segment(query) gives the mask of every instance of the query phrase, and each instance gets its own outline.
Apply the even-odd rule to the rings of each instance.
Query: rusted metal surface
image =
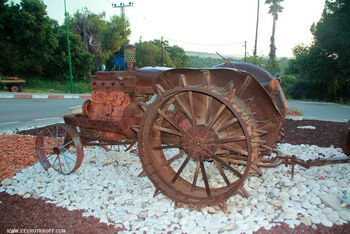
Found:
[[[224,67],[236,69],[243,70],[251,74],[260,84],[266,90],[267,90],[280,112],[285,116],[288,110],[288,104],[282,89],[276,80],[277,79],[278,81],[278,78],[274,77],[269,73],[263,69],[253,64],[248,63],[236,62],[229,62],[229,61],[225,63],[217,66],[215,67]],[[273,85],[271,87],[271,84],[275,84]]]
[[[323,158],[320,158],[312,160],[306,160],[298,159],[297,156],[293,155],[289,156],[290,155],[282,156],[279,155],[275,157],[270,159],[265,160],[261,160],[258,164],[259,167],[268,167],[266,168],[276,167],[282,164],[286,166],[290,165],[292,166],[291,175],[293,179],[295,173],[294,169],[295,165],[299,165],[307,169],[314,166],[322,166],[326,165],[337,164],[350,163],[350,158],[343,157],[331,158],[327,159]]]
[[[259,167],[273,167],[283,164],[292,166],[292,176],[295,164],[307,167],[349,162],[350,158],[333,160],[324,159],[304,161],[294,156],[277,156],[271,159],[265,159],[263,155],[268,155],[276,149],[275,144],[282,135],[282,126],[287,110],[287,102],[279,84],[279,80],[257,66],[249,64],[227,62],[214,68],[200,69],[149,67],[134,70],[135,54],[135,46],[129,45],[124,47],[127,70],[119,72],[97,72],[91,84],[92,90],[92,99],[85,102],[82,107],[83,115],[63,116],[67,125],[57,125],[65,130],[72,140],[68,142],[57,141],[54,133],[49,132],[40,134],[37,139],[37,154],[46,170],[54,163],[46,160],[52,154],[59,156],[65,150],[74,147],[77,157],[76,163],[72,170],[65,173],[62,166],[57,168],[61,173],[68,174],[79,168],[83,155],[83,146],[100,146],[109,151],[108,145],[130,144],[127,151],[138,141],[138,152],[143,168],[142,175],[147,175],[153,183],[156,189],[154,195],[161,193],[174,200],[176,207],[183,203],[197,209],[210,205],[218,205],[225,213],[227,199],[238,193],[245,197],[249,196],[244,187],[245,179],[252,174],[263,174]],[[349,155],[349,122],[343,137],[343,150]],[[46,135],[51,136],[48,141]],[[79,134],[74,128],[79,129]]]
[[[343,152],[348,156],[350,156],[350,120],[349,120],[346,125],[343,131],[342,135],[341,144]]]
[[[54,132],[48,127],[43,129],[41,133],[37,136],[35,148],[37,157],[42,166],[47,170],[51,167],[60,173],[66,175],[70,174],[79,168],[83,159],[84,154],[83,150],[83,146],[80,140],[78,133],[72,126],[65,124],[56,124]],[[64,132],[64,134],[59,134],[60,132]]]
[[[235,95],[244,106],[245,111],[250,111],[251,115],[250,117],[255,119],[262,134],[262,140],[266,141],[265,145],[267,149],[272,148],[277,140],[279,139],[282,126],[286,114],[284,110],[288,108],[285,106],[278,108],[267,91],[261,87],[261,84],[249,73],[245,71],[229,68],[216,68],[207,70],[197,69],[174,69],[163,72],[154,80],[153,88],[156,89],[155,85],[159,84],[167,90],[177,87],[181,75],[185,75],[189,86],[205,86],[207,81],[210,88],[220,93],[226,88],[231,85],[236,91]]]
[[[200,87],[190,86],[186,81],[191,79],[187,76],[182,79],[182,86],[167,90],[152,103],[144,114],[140,125],[138,149],[140,158],[146,173],[156,186],[157,189],[178,203],[190,204],[195,206],[208,205],[218,205],[234,194],[239,193],[244,194],[245,190],[243,186],[244,180],[251,172],[251,168],[253,163],[259,155],[259,149],[254,142],[261,142],[254,123],[241,108],[242,103],[236,101],[235,90],[230,88],[223,90],[220,94],[208,87]],[[223,157],[232,154],[240,154],[246,161],[246,165],[237,167],[226,162]],[[161,139],[167,135],[174,135],[175,142],[170,144],[166,143]],[[209,179],[216,175],[220,176],[221,180],[215,186]],[[169,158],[169,149],[174,152]],[[157,92],[162,93],[160,85]],[[188,171],[194,171],[189,177]],[[200,176],[203,182],[197,181]]]
[[[113,120],[94,120],[90,119],[85,116],[81,116],[67,115],[69,116],[64,116],[64,119],[66,123],[73,126],[77,126],[85,128],[90,129],[98,130],[104,132],[109,132],[118,134],[123,136],[129,139],[136,139],[137,137],[136,133],[132,130],[130,128],[131,125],[134,125],[139,123],[141,119],[140,117],[130,118],[126,119],[121,119],[117,121]],[[114,139],[119,139],[120,137],[116,138]]]

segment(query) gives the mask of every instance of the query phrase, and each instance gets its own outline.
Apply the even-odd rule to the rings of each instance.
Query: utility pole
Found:
[[[69,30],[68,18],[68,14],[66,10],[66,0],[64,0],[65,19],[66,27],[67,40],[68,56],[69,69],[70,81],[70,92],[73,93],[74,93],[74,86],[72,74],[72,67],[71,58],[70,47]]]
[[[125,15],[125,9],[123,8],[128,7],[133,7],[133,2],[129,2],[128,4],[120,3],[118,6],[116,3],[112,3],[112,7],[115,8],[120,8],[121,13],[121,17],[123,17],[124,19]]]
[[[244,44],[245,49],[244,56],[244,62],[246,62],[246,57],[247,45],[247,41],[245,41]]]
[[[257,11],[257,16],[256,29],[255,42],[253,56],[254,54],[254,58],[256,57],[257,53],[257,41],[258,33],[259,17],[259,12],[260,4],[260,0],[258,0]]]
[[[164,67],[164,49],[163,36],[161,38],[161,66]]]

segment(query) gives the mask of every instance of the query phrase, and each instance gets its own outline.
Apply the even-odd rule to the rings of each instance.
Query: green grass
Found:
[[[22,87],[22,92],[43,93],[70,93],[70,85],[68,79],[65,82],[52,80],[47,80],[43,78],[28,78],[24,80],[27,80],[26,84]],[[91,93],[90,81],[77,81],[79,82],[74,82],[74,93]]]

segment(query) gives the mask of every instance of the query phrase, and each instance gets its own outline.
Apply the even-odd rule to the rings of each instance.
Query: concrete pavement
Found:
[[[303,112],[303,118],[306,119],[321,120],[326,121],[347,122],[350,118],[350,106],[342,105],[336,103],[316,102],[309,102],[293,100],[288,100],[289,107],[296,107]],[[16,92],[18,93],[10,92],[0,92],[0,99],[55,99],[86,99],[91,98],[91,94],[69,94],[47,93],[30,93]]]
[[[70,99],[79,98],[88,99],[86,98],[91,98],[91,94],[68,94],[48,93],[33,93],[15,92],[0,92],[0,99],[4,99],[6,98],[10,99],[14,98],[27,99],[56,99],[65,98]]]
[[[303,119],[320,120],[326,121],[343,122],[347,122],[350,118],[350,106],[343,105],[335,103],[321,102],[309,102],[293,100],[288,100],[288,102],[289,108],[293,107],[297,107],[298,109],[302,111],[303,117]]]

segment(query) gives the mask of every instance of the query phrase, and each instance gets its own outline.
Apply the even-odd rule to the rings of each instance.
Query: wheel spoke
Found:
[[[196,124],[196,120],[194,108],[193,99],[193,95],[192,91],[189,91],[188,93],[190,105],[191,112],[192,124],[194,127]]]
[[[228,159],[239,160],[243,160],[247,161],[247,157],[246,156],[234,155],[227,154],[225,155],[220,156]]]
[[[227,163],[215,155],[212,155],[212,159],[213,158],[224,166],[231,171],[237,176],[241,178],[243,175],[237,170],[233,168]]]
[[[220,139],[206,142],[206,144],[211,144],[213,143],[218,144],[222,144],[234,142],[246,140],[246,137],[244,136],[233,136],[235,137]]]
[[[198,160],[197,163],[193,179],[192,188],[191,186],[191,191],[194,191],[195,189],[198,176],[200,167],[200,163]]]
[[[154,125],[153,128],[155,130],[165,132],[170,134],[179,136],[183,136],[183,134],[177,131],[175,131],[171,129],[163,127],[156,125]]]
[[[216,131],[219,133],[223,131],[229,127],[233,124],[237,122],[238,121],[237,118],[234,118],[232,119],[219,129]]]
[[[210,189],[209,190],[209,185],[207,176],[204,165],[203,161],[200,161],[200,165],[202,173],[203,178],[205,185],[206,191],[208,196],[211,196]]]
[[[218,111],[210,122],[207,127],[208,130],[211,129],[216,122],[219,117],[223,111],[226,107],[226,105],[224,104],[222,104]]]
[[[74,154],[77,152],[75,149],[67,148],[65,150],[70,152]]]
[[[59,149],[63,149],[64,148],[68,145],[74,142],[73,141],[72,139],[71,141],[70,141],[67,143],[61,146],[59,146]]]
[[[223,149],[229,150],[229,151],[240,154],[241,155],[248,156],[248,152],[247,151],[232,147],[233,146],[225,145],[224,145],[219,146]]]
[[[49,159],[48,158],[54,155],[54,153],[52,153],[48,155],[44,158],[45,161]]]
[[[191,123],[192,123],[192,119],[190,114],[187,108],[183,102],[181,100],[178,95],[175,95],[175,99],[176,101],[179,105],[183,112]]]
[[[187,156],[187,157],[184,161],[180,168],[178,170],[174,177],[173,176],[172,183],[175,183],[178,178],[187,164],[190,159],[190,156]]]
[[[60,157],[57,153],[58,162],[59,160],[60,171],[63,172],[62,165],[60,158]]]
[[[168,160],[167,159],[167,164],[169,164],[175,160],[181,157],[186,153],[184,152],[180,152],[180,153],[174,156]]]
[[[75,162],[77,161],[73,159],[67,155],[63,153],[61,153],[64,157],[69,159],[74,162]]]
[[[185,134],[184,130],[177,125],[173,119],[176,118],[175,117],[174,115],[172,120],[170,117],[169,119],[169,115],[168,117],[164,112],[159,109],[158,108],[158,113],[170,124],[176,129],[183,134]]]
[[[52,166],[52,168],[56,168],[54,167],[57,160],[57,157],[56,157]]]
[[[62,154],[64,158],[66,167],[68,171],[67,172],[68,174],[71,170],[70,169],[70,166],[69,165],[66,157],[65,154]]]
[[[212,106],[212,99],[214,99],[210,96],[211,97],[206,96],[207,98],[206,112],[205,117],[206,115],[205,124],[207,125],[209,123],[211,110]]]
[[[58,142],[58,127],[56,124],[55,128],[56,132],[55,133],[55,141]]]
[[[156,146],[151,149],[155,150],[159,150],[173,148],[182,148],[182,145],[180,144],[166,144],[168,145]]]
[[[171,119],[172,120],[174,120],[176,116],[177,112],[178,114],[178,109],[175,109],[173,112]],[[165,113],[164,115],[166,116]],[[162,116],[165,118],[163,115]],[[174,127],[176,128],[175,125]],[[159,112],[159,109],[158,110]],[[164,113],[164,112],[163,111],[163,113]],[[161,114],[161,113],[160,112],[160,114]],[[174,121],[174,123],[175,123],[175,122]],[[178,128],[178,130],[179,130],[179,129]]]
[[[227,185],[230,185],[230,183],[223,170],[221,165],[220,165],[218,161],[214,160],[216,166],[219,171],[220,174],[223,178]]]
[[[40,147],[40,149],[53,149],[55,147]]]
[[[52,132],[50,128],[48,128],[46,129],[50,137],[51,136],[53,138],[55,138],[53,133]]]

